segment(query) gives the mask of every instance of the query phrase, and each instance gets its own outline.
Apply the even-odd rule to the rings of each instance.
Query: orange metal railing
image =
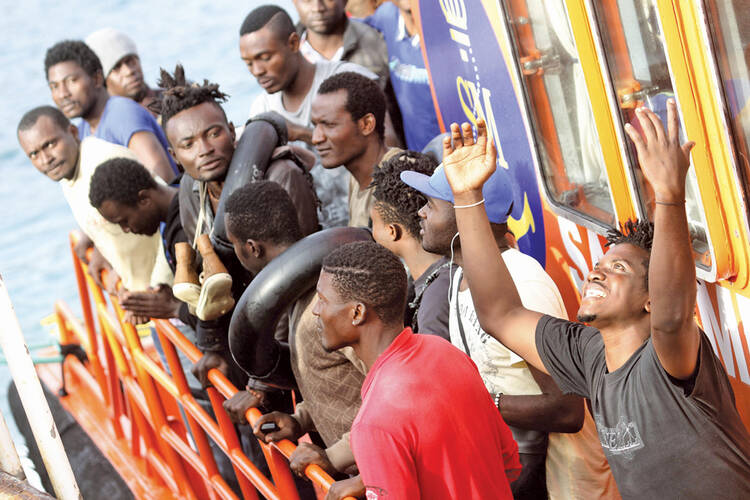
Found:
[[[84,381],[88,380],[94,393],[100,393],[116,438],[127,440],[131,456],[144,461],[149,478],[164,485],[175,497],[190,499],[238,499],[235,493],[220,474],[208,438],[212,441],[230,458],[243,499],[258,499],[260,495],[268,499],[298,500],[299,496],[289,467],[288,458],[297,446],[287,440],[269,444],[258,440],[271,474],[270,480],[244,454],[234,426],[222,405],[223,401],[237,393],[237,389],[216,368],[209,371],[208,378],[213,385],[206,390],[215,417],[211,416],[192,396],[178,354],[179,349],[194,364],[203,355],[184,335],[167,320],[154,320],[156,332],[161,343],[170,373],[145,350],[134,326],[123,321],[124,312],[115,298],[106,296],[87,273],[85,266],[72,251],[83,316],[83,325],[74,315],[69,307],[60,301],[54,306],[62,344],[79,342],[86,351],[89,361],[86,367],[71,356],[64,362],[69,372]],[[334,480],[317,465],[308,465],[305,475],[325,494]],[[251,426],[262,415],[256,408],[247,410],[246,417]],[[71,233],[71,251],[77,237]]]

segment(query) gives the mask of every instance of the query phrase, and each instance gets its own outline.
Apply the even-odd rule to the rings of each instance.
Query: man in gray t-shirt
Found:
[[[623,498],[750,498],[750,442],[735,407],[734,395],[724,368],[714,353],[707,337],[701,331],[697,372],[686,381],[672,378],[661,365],[651,338],[642,344],[624,364],[612,372],[608,372],[604,344],[601,334],[596,328],[545,316],[539,320],[536,331],[536,346],[545,367],[563,392],[576,394],[589,398],[601,443]],[[688,473],[692,481],[676,481],[679,476]]]
[[[479,120],[476,144],[469,124],[451,126],[453,146],[445,145],[444,168],[453,191],[466,277],[471,283],[473,302],[482,328],[529,363],[551,375],[562,390],[590,398],[597,429],[621,496],[626,499],[661,498],[750,498],[750,436],[741,422],[724,368],[711,350],[711,344],[695,323],[696,277],[685,207],[685,185],[692,143],[679,144],[679,122],[674,99],[668,101],[668,131],[664,131],[659,116],[642,107],[636,111],[641,131],[627,124],[626,130],[636,148],[641,168],[655,195],[654,223],[628,221],[621,229],[608,232],[610,248],[590,272],[583,287],[576,323],[544,316],[524,308],[505,265],[495,245],[483,205],[482,186],[496,168],[496,149],[487,139],[486,123]]]

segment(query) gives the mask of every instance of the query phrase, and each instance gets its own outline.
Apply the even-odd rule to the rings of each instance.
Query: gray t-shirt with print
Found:
[[[576,394],[589,398],[601,443],[623,499],[671,498],[690,499],[729,499],[750,498],[750,438],[735,407],[734,395],[724,368],[713,352],[709,341],[702,331],[697,373],[692,388],[669,376],[660,363],[650,338],[623,365],[612,373],[607,371],[603,339],[596,328],[544,315],[539,321],[536,331],[536,346],[545,367],[563,392]]]

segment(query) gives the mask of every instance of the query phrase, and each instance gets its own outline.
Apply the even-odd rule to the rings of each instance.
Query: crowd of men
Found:
[[[17,129],[19,143],[37,170],[58,182],[84,235],[75,249],[96,281],[121,301],[127,320],[137,325],[155,318],[172,318],[204,354],[191,373],[206,388],[208,371],[216,367],[243,389],[224,404],[235,424],[267,442],[311,436],[291,455],[290,467],[302,477],[308,464],[317,464],[337,478],[327,497],[462,499],[750,498],[750,438],[738,415],[726,373],[694,319],[695,273],[685,212],[685,181],[692,143],[679,145],[675,104],[670,102],[667,128],[650,110],[638,109],[639,130],[627,125],[645,176],[655,193],[654,222],[631,222],[609,233],[610,249],[585,280],[577,322],[569,322],[558,288],[537,261],[519,251],[506,223],[514,201],[511,176],[496,164],[496,151],[481,118],[475,127],[454,124],[442,140],[442,154],[420,152],[440,133],[409,0],[356,3],[359,19],[349,18],[344,0],[293,0],[301,21],[297,26],[281,7],[266,4],[251,11],[239,27],[239,56],[264,92],[253,102],[246,124],[235,128],[221,106],[230,96],[182,66],[162,72],[155,88],[146,85],[135,43],[125,34],[107,27],[80,41],[64,40],[46,50],[45,73],[55,106],[38,106],[22,116]],[[255,406],[265,414],[250,431],[244,413]],[[263,458],[252,438],[246,442],[248,455],[262,466]],[[314,498],[314,491],[300,478],[300,496]],[[102,268],[111,279],[101,283]]]

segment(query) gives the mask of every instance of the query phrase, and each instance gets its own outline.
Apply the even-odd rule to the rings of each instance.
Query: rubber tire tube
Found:
[[[333,250],[347,243],[358,241],[372,241],[371,232],[364,228],[338,227],[324,230],[308,236],[294,244],[268,264],[261,272],[257,274],[236,305],[229,328],[229,346],[234,359],[248,375],[271,385],[285,388],[297,386],[292,371],[288,344],[282,344],[274,338],[275,325],[287,307],[316,286],[324,258]]]
[[[248,122],[238,142],[228,169],[217,209],[214,215],[214,225],[210,235],[213,247],[232,276],[243,267],[233,264],[239,264],[233,250],[232,245],[227,236],[224,218],[226,200],[237,189],[256,180],[253,173],[257,170],[265,172],[273,152],[276,147],[283,144],[282,139],[277,132],[278,123],[273,123],[260,117]]]

